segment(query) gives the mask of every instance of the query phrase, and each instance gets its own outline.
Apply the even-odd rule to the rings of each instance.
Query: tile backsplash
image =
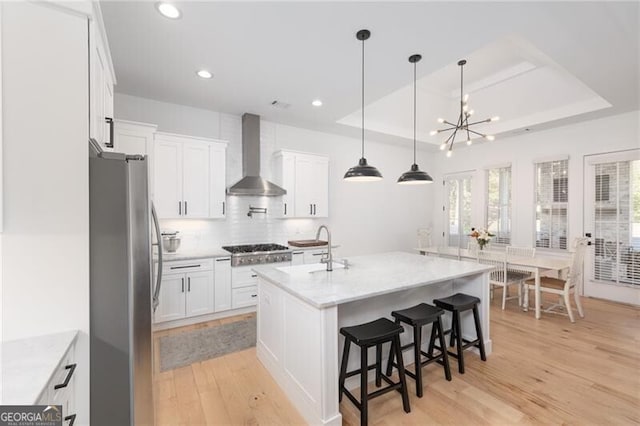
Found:
[[[185,219],[161,220],[161,230],[178,230],[182,239],[180,251],[215,249],[228,244],[273,243],[285,244],[292,239],[305,239],[314,238],[318,226],[327,222],[327,218],[319,219],[300,218],[296,219],[282,219],[283,205],[281,197],[261,197],[229,196],[227,200],[227,219],[209,220]],[[266,214],[256,213],[251,217],[247,215],[250,206],[268,209]]]

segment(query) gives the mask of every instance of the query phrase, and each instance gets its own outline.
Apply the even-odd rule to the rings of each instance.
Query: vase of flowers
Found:
[[[475,238],[480,250],[483,250],[486,245],[491,241],[491,238],[496,235],[491,233],[485,229],[481,229],[471,228],[471,232],[470,237]]]

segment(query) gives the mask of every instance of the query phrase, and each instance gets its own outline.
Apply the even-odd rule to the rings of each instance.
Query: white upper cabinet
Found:
[[[113,150],[114,146],[114,125],[113,121],[114,115],[114,83],[115,77],[107,43],[100,28],[95,21],[91,21],[90,26],[90,101],[90,137],[96,139],[104,150]]]
[[[224,217],[225,181],[226,169],[225,165],[226,149],[226,142],[158,132],[154,136],[154,151],[153,158],[154,178],[153,200],[160,218],[217,218]]]
[[[147,155],[152,156],[153,150],[153,141],[154,135],[157,129],[157,125],[121,120],[114,120],[114,151],[124,153],[130,155]]]
[[[209,218],[224,218],[226,214],[226,144],[210,144],[209,149],[209,166],[210,188],[210,193]]]
[[[283,197],[283,217],[328,217],[329,158],[325,156],[284,150],[275,153],[275,179],[277,183],[287,190],[287,194]]]
[[[183,203],[184,201],[183,212],[185,217],[198,218],[206,218],[209,214],[209,188],[210,184],[209,177],[209,148],[208,144],[197,143],[185,143],[182,145],[183,157]]]

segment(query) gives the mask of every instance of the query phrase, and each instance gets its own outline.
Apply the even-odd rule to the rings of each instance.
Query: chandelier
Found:
[[[447,125],[448,127],[441,129],[430,131],[431,136],[445,132],[452,132],[440,146],[440,150],[445,150],[448,146],[447,157],[451,157],[454,143],[459,132],[465,138],[467,145],[472,145],[471,134],[476,135],[491,141],[496,138],[492,135],[485,134],[472,129],[469,127],[484,123],[487,123],[499,120],[497,116],[482,120],[469,122],[470,117],[473,115],[474,111],[469,108],[468,102],[469,94],[464,94],[463,87],[463,69],[467,61],[464,58],[457,63],[460,67],[460,112],[456,124],[442,118],[438,118],[438,123]]]

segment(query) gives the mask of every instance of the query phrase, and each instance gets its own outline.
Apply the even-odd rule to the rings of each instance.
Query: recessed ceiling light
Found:
[[[202,69],[202,70],[197,71],[197,75],[202,78],[205,79],[209,79],[213,77],[212,73],[206,70]]]
[[[171,19],[176,19],[180,18],[181,14],[180,10],[177,7],[170,3],[162,2],[158,2],[160,3],[156,3],[156,7],[159,12],[164,16]]]
[[[316,107],[319,107],[323,105],[323,102],[321,100],[317,99],[316,99],[312,101],[312,105]]]

